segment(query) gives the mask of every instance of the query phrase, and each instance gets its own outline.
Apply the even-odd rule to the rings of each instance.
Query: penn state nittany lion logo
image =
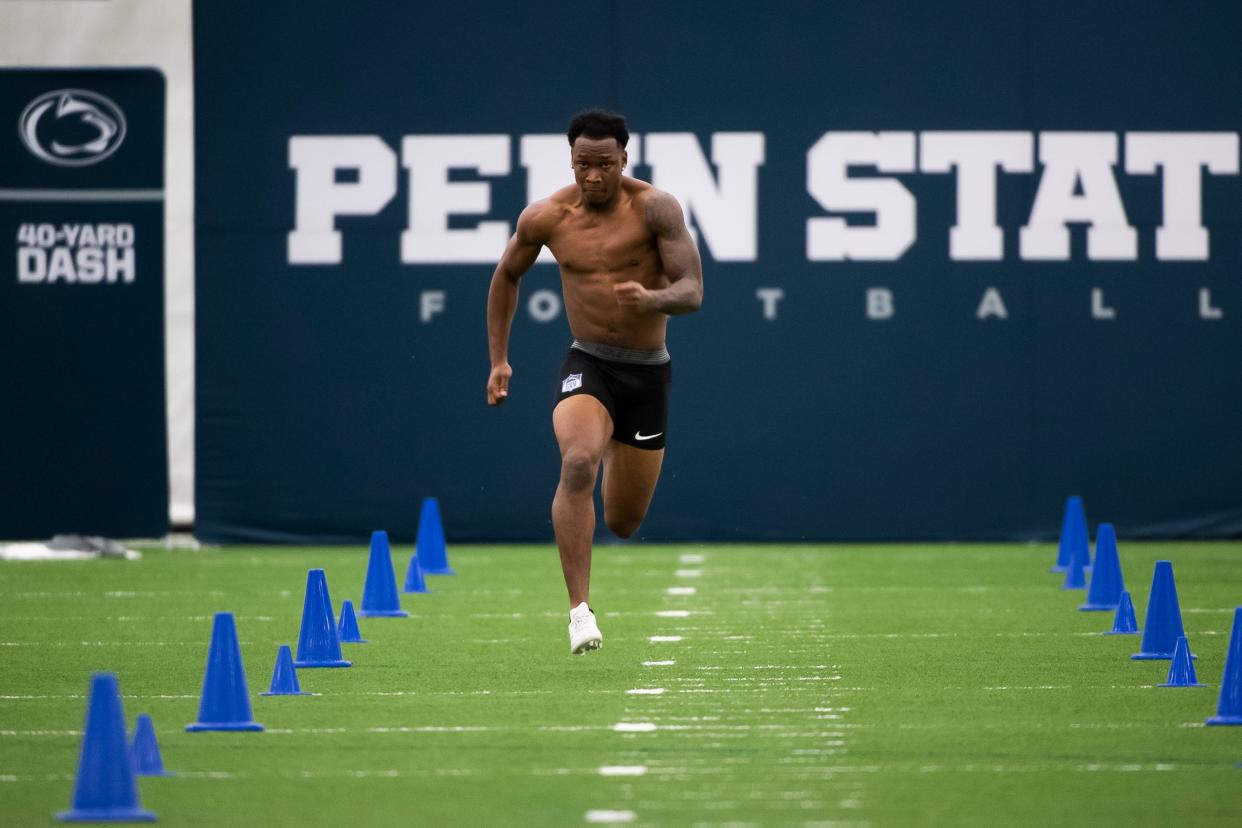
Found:
[[[45,162],[60,166],[84,166],[100,162],[115,152],[125,138],[126,124],[124,114],[114,102],[100,94],[80,89],[63,89],[46,93],[33,100],[23,111],[19,120],[19,131],[23,142],[30,152]]]

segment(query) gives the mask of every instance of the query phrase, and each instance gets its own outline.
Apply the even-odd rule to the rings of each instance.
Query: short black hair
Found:
[[[576,114],[570,121],[567,132],[568,142],[572,146],[577,137],[584,135],[589,138],[598,139],[615,138],[619,146],[624,149],[628,142],[629,134],[625,118],[617,113],[602,109],[586,109]]]

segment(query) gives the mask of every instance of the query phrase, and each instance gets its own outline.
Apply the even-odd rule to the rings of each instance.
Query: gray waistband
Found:
[[[661,347],[657,349],[637,349],[618,347],[600,343],[579,341],[575,339],[570,347],[604,360],[625,363],[654,365],[667,363],[672,360],[666,347]]]

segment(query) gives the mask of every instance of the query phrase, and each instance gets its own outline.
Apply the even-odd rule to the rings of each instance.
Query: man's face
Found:
[[[586,203],[596,205],[605,204],[612,200],[619,190],[621,174],[628,156],[613,137],[602,139],[579,136],[574,142],[571,151],[571,160],[576,182],[581,189]]]

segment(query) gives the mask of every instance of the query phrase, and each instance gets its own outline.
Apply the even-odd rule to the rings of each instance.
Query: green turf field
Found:
[[[307,567],[324,566],[334,601],[361,598],[367,549],[240,548],[197,552],[147,550],[143,561],[0,564],[0,824],[50,825],[52,811],[68,808],[91,671],[117,672],[128,719],[151,713],[172,778],[142,778],[142,802],[168,826],[580,825],[610,817],[644,825],[1242,825],[1242,728],[1204,728],[1214,711],[1233,608],[1242,604],[1242,543],[1121,543],[1121,560],[1141,625],[1154,560],[1173,559],[1185,625],[1205,688],[1160,689],[1168,662],[1131,662],[1138,637],[1095,635],[1111,627],[1112,613],[1078,613],[1084,592],[1062,592],[1051,545],[767,546],[616,546],[597,549],[592,596],[606,641],[601,651],[574,658],[567,653],[563,585],[552,547],[454,547],[449,556],[458,575],[428,579],[433,593],[402,597],[409,619],[359,619],[368,644],[345,646],[352,669],[299,671],[302,687],[315,696],[264,698],[279,643],[296,644]],[[255,715],[267,732],[191,734],[214,611],[235,612]],[[400,579],[408,547],[394,552]]]

